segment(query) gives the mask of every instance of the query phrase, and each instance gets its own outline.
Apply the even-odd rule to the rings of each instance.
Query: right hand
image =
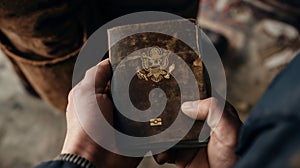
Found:
[[[222,112],[221,106],[219,105],[219,101],[215,98],[209,98],[207,99],[194,101],[192,102],[186,102],[182,104],[182,111],[188,116],[197,120],[203,120],[207,119],[207,122],[211,129],[210,141],[207,148],[192,149],[176,150],[164,152],[155,156],[155,160],[160,164],[169,163],[175,163],[176,166],[181,168],[185,167],[194,168],[202,167],[221,168],[219,167],[226,168],[232,167],[238,159],[234,152],[238,142],[239,133],[242,123],[238,116],[237,112],[232,105],[227,102],[226,104],[220,120],[216,119],[219,117],[214,117],[214,113]]]

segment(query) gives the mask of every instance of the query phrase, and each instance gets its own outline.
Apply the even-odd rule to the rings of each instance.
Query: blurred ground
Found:
[[[275,14],[279,12],[279,8],[272,8],[273,14],[268,14],[258,6],[254,7],[243,1],[239,1],[203,0],[198,14],[198,22],[206,34],[208,29],[212,33],[208,35],[218,50],[222,50],[225,52],[219,52],[223,62],[227,80],[227,98],[239,111],[240,117],[245,120],[249,111],[257,102],[266,88],[272,80],[294,57],[299,50],[300,46],[299,27],[298,28],[276,18]],[[220,36],[226,39],[225,43]],[[286,10],[286,15],[291,17]]]
[[[14,73],[10,64],[1,51],[0,56],[0,135],[0,167],[5,168],[13,168],[22,167],[24,168],[31,167],[42,160],[53,158],[60,150],[65,130],[64,120],[64,116],[54,110],[43,102],[28,95],[23,89],[17,77]]]

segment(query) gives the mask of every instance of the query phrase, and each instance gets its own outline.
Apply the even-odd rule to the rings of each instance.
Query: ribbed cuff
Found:
[[[64,161],[73,163],[83,168],[96,168],[96,167],[93,163],[86,159],[78,155],[72,154],[61,154],[57,156],[54,160],[55,161]]]

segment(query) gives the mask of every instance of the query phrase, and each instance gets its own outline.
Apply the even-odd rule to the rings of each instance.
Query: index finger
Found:
[[[111,78],[112,74],[112,72],[110,64],[109,59],[106,59],[102,61],[97,65],[97,70],[95,78],[95,89],[96,93],[103,93],[106,87],[108,82]]]

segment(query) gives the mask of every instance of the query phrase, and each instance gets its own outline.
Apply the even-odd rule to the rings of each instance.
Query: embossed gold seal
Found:
[[[150,79],[154,82],[159,82],[163,79],[170,79],[170,74],[175,68],[175,64],[173,64],[169,66],[169,58],[170,52],[166,50],[157,47],[153,47],[147,52],[149,53],[143,53],[139,56],[142,62],[142,66],[139,66],[135,69],[137,69],[137,75],[139,79],[143,79],[147,81]]]
[[[151,119],[150,122],[150,126],[158,126],[162,125],[162,119],[160,118],[153,118],[155,119]]]

